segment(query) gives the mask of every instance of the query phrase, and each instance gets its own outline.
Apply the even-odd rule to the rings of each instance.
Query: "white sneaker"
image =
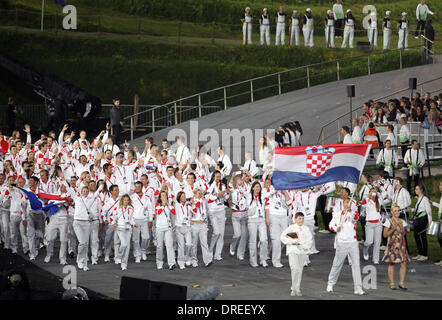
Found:
[[[12,252],[13,254],[17,254],[17,250],[15,249],[13,249]]]
[[[262,266],[266,268],[267,266],[268,268],[268,265],[266,261],[264,261],[263,263],[262,261]]]
[[[364,253],[363,255],[363,259],[366,261],[368,261],[369,257],[369,254],[368,253]]]
[[[440,261],[435,263],[435,265],[442,266],[442,260]]]
[[[185,262],[185,266],[190,267],[192,264],[190,260],[189,260]]]
[[[365,295],[365,292],[361,289],[359,290],[357,290],[353,293],[356,295]]]
[[[89,268],[86,266],[84,266],[82,270],[85,271],[89,271]]]
[[[104,261],[105,262],[110,262],[110,260],[109,256],[105,256]]]
[[[418,255],[411,258],[413,260],[418,260],[423,256],[420,255]]]
[[[304,266],[309,266],[311,262],[312,261],[307,260],[304,262]]]
[[[380,250],[385,251],[386,250],[386,246],[382,246],[381,245]]]
[[[93,265],[97,265],[98,263],[97,259],[93,258],[91,260],[91,264]]]
[[[296,296],[296,292],[292,290],[290,295],[292,296]]]
[[[327,285],[326,291],[329,292],[333,292],[333,286],[331,285]]]
[[[158,271],[159,270],[163,269],[163,266],[157,266]]]
[[[122,271],[128,270],[127,269],[127,265],[123,264],[121,264],[121,267]]]
[[[244,259],[244,257],[238,257],[238,260],[243,261]]]
[[[182,265],[180,267],[181,270],[185,269],[185,267],[186,266]]]
[[[314,254],[312,255],[320,253],[320,251],[316,249],[317,250],[312,251],[311,254]]]
[[[60,260],[60,264],[63,265],[67,265],[67,261],[65,260]]]
[[[49,263],[51,258],[50,256],[46,256],[44,260],[45,263]]]
[[[317,232],[324,234],[330,234],[331,232],[327,230],[323,229],[325,230],[320,230]]]
[[[121,263],[121,259],[119,258],[115,258],[114,260],[115,264],[120,264]]]
[[[138,255],[135,259],[135,263],[140,263],[141,261],[141,259]]]
[[[419,256],[421,257],[416,260],[420,261],[427,261],[428,260],[428,256]]]
[[[145,261],[147,260],[147,255],[143,253],[142,256],[142,260]]]
[[[277,264],[273,264],[273,267],[278,268],[282,268],[283,266],[283,264],[279,263],[275,263]]]
[[[31,260],[35,260],[35,256],[31,254],[30,253],[29,259]]]
[[[299,290],[297,293],[296,291],[296,296],[301,297],[303,296],[301,292]]]
[[[197,262],[193,262],[192,265],[192,267],[196,268],[197,266],[198,268],[198,263]]]
[[[77,263],[78,270],[79,269],[83,269],[84,267],[85,266],[81,263]]]
[[[215,257],[214,260],[221,261],[224,259],[221,257]]]
[[[230,255],[233,256],[235,255],[235,251],[229,250]]]

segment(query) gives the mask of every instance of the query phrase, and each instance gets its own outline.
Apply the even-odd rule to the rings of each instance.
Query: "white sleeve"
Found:
[[[416,10],[416,18],[419,22],[419,9],[421,5],[419,4],[418,3]]]
[[[383,226],[387,228],[390,228],[391,224],[389,219],[388,219],[384,222]]]

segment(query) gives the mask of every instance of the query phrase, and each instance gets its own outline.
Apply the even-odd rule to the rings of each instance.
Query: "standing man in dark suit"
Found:
[[[110,115],[112,130],[113,130],[114,142],[115,145],[119,145],[120,134],[122,130],[123,124],[123,120],[120,107],[120,100],[118,99],[114,99],[114,106],[112,106]]]
[[[14,101],[12,97],[9,97],[8,99],[7,114],[8,134],[12,136],[12,132],[16,129],[16,125],[15,123],[17,110],[14,104]]]

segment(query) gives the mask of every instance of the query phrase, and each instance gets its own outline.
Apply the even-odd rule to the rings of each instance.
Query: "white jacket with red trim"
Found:
[[[370,221],[374,222],[375,220],[379,221],[381,218],[380,210],[378,211],[376,207],[376,203],[371,199],[367,198],[361,202],[361,206],[365,208],[366,217],[366,221]],[[381,203],[382,203],[379,198],[378,203],[379,201],[379,208],[381,208]]]
[[[355,211],[352,207],[349,213],[344,211],[338,212],[336,210],[329,225],[330,230],[337,233],[336,237],[336,241],[339,242],[346,243],[357,242],[356,230],[356,226],[359,217],[357,209]],[[341,229],[338,232],[338,227]]]
[[[230,196],[227,192],[222,196],[218,198],[217,195],[218,193],[227,189],[227,188],[222,182],[218,183],[214,181],[209,188],[206,195],[206,198],[208,202],[208,210],[211,212],[215,212],[222,211],[225,209],[224,202],[228,200]]]
[[[242,212],[247,211],[248,207],[247,200],[247,189],[245,185],[241,186],[233,187],[232,185],[228,185],[231,191],[232,201],[232,212]]]
[[[204,198],[200,199],[194,198],[194,203],[192,206],[192,216],[191,220],[194,221],[207,221],[207,207],[206,202]]]
[[[157,203],[155,204],[156,226],[157,230],[164,229],[171,229],[172,227],[172,215],[176,215],[176,213],[175,208],[171,205],[166,205],[164,206]]]
[[[152,199],[147,195],[143,193],[142,192],[141,196],[136,193],[133,193],[130,197],[132,201],[132,205],[134,209],[134,219],[141,220],[149,221],[149,222],[153,221],[153,214]]]

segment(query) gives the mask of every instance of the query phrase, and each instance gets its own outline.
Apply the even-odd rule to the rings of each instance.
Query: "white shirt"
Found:
[[[397,204],[400,208],[401,209],[405,209],[410,206],[412,202],[411,199],[410,194],[406,188],[401,187],[399,190],[395,190],[394,193],[393,199],[393,203]]]
[[[427,4],[422,5],[420,2],[417,6],[416,11],[416,16],[417,20],[420,20],[420,15],[424,15],[426,19],[427,13],[433,15],[435,14],[431,11],[429,9],[427,5]]]
[[[344,211],[338,212],[333,212],[333,217],[329,225],[330,230],[337,232],[336,239],[337,242],[348,243],[357,242],[356,229],[356,225],[358,221],[358,214],[357,210],[353,210],[353,205],[351,211],[346,213]],[[338,227],[341,227],[339,232],[337,231]]]
[[[286,254],[288,255],[292,253],[299,254],[309,254],[311,253],[310,249],[312,244],[313,238],[312,234],[309,228],[304,225],[300,226],[295,223],[291,225],[282,232],[280,238],[281,242],[287,245]],[[294,233],[295,231],[298,235],[298,239],[292,239],[286,236],[289,233]]]
[[[190,159],[191,155],[189,150],[186,145],[182,145],[180,146],[179,146],[176,152],[176,160],[177,164],[186,164],[189,159]]]
[[[190,221],[192,214],[192,206],[188,203],[187,202],[184,204],[180,203],[176,203],[175,206],[176,218],[175,222],[176,226],[190,226]]]
[[[116,225],[120,229],[124,229],[128,230],[132,228],[135,224],[134,217],[134,208],[130,206],[127,206],[126,208],[118,206],[114,216],[114,220],[112,221],[112,225]]]
[[[416,203],[414,210],[416,218],[417,217],[424,217],[418,215],[421,213],[425,211],[428,217],[428,224],[430,225],[432,221],[432,213],[431,204],[428,198],[429,197],[424,196],[422,197],[420,197]]]
[[[230,175],[232,168],[232,164],[230,159],[228,155],[223,154],[223,155],[219,157],[218,162],[220,162],[221,161],[224,165],[221,171],[224,176],[226,176]]]
[[[337,4],[336,2],[333,6],[333,15],[335,20],[340,19],[344,19],[344,13],[343,9],[342,4]]]
[[[350,134],[347,133],[344,137],[343,144],[350,144],[354,143],[352,141],[352,136],[351,138]]]
[[[362,139],[361,138],[362,134],[361,129],[359,126],[355,126],[353,129],[352,136],[352,143],[362,143]]]
[[[361,204],[361,206],[365,208],[366,220],[367,222],[371,221],[380,220],[381,218],[380,209],[378,212],[376,205],[376,204],[372,199],[366,198]],[[379,208],[381,208],[381,203],[379,200]]]
[[[423,150],[418,149],[416,150],[412,149],[408,149],[405,154],[404,159],[404,164],[408,165],[412,165],[412,171],[413,175],[419,175],[419,166],[423,166],[425,163],[425,157],[422,151]]]
[[[248,217],[249,221],[252,220],[256,221],[257,220],[261,220],[265,218],[266,201],[267,200],[262,197],[260,202],[258,197],[253,196],[253,200],[251,195],[250,192],[247,196],[247,203],[249,206],[248,213]]]
[[[253,178],[254,177],[258,174],[259,170],[256,164],[255,160],[251,159],[253,160],[249,160],[245,161],[244,166],[240,169],[243,170],[249,170],[249,171]]]

